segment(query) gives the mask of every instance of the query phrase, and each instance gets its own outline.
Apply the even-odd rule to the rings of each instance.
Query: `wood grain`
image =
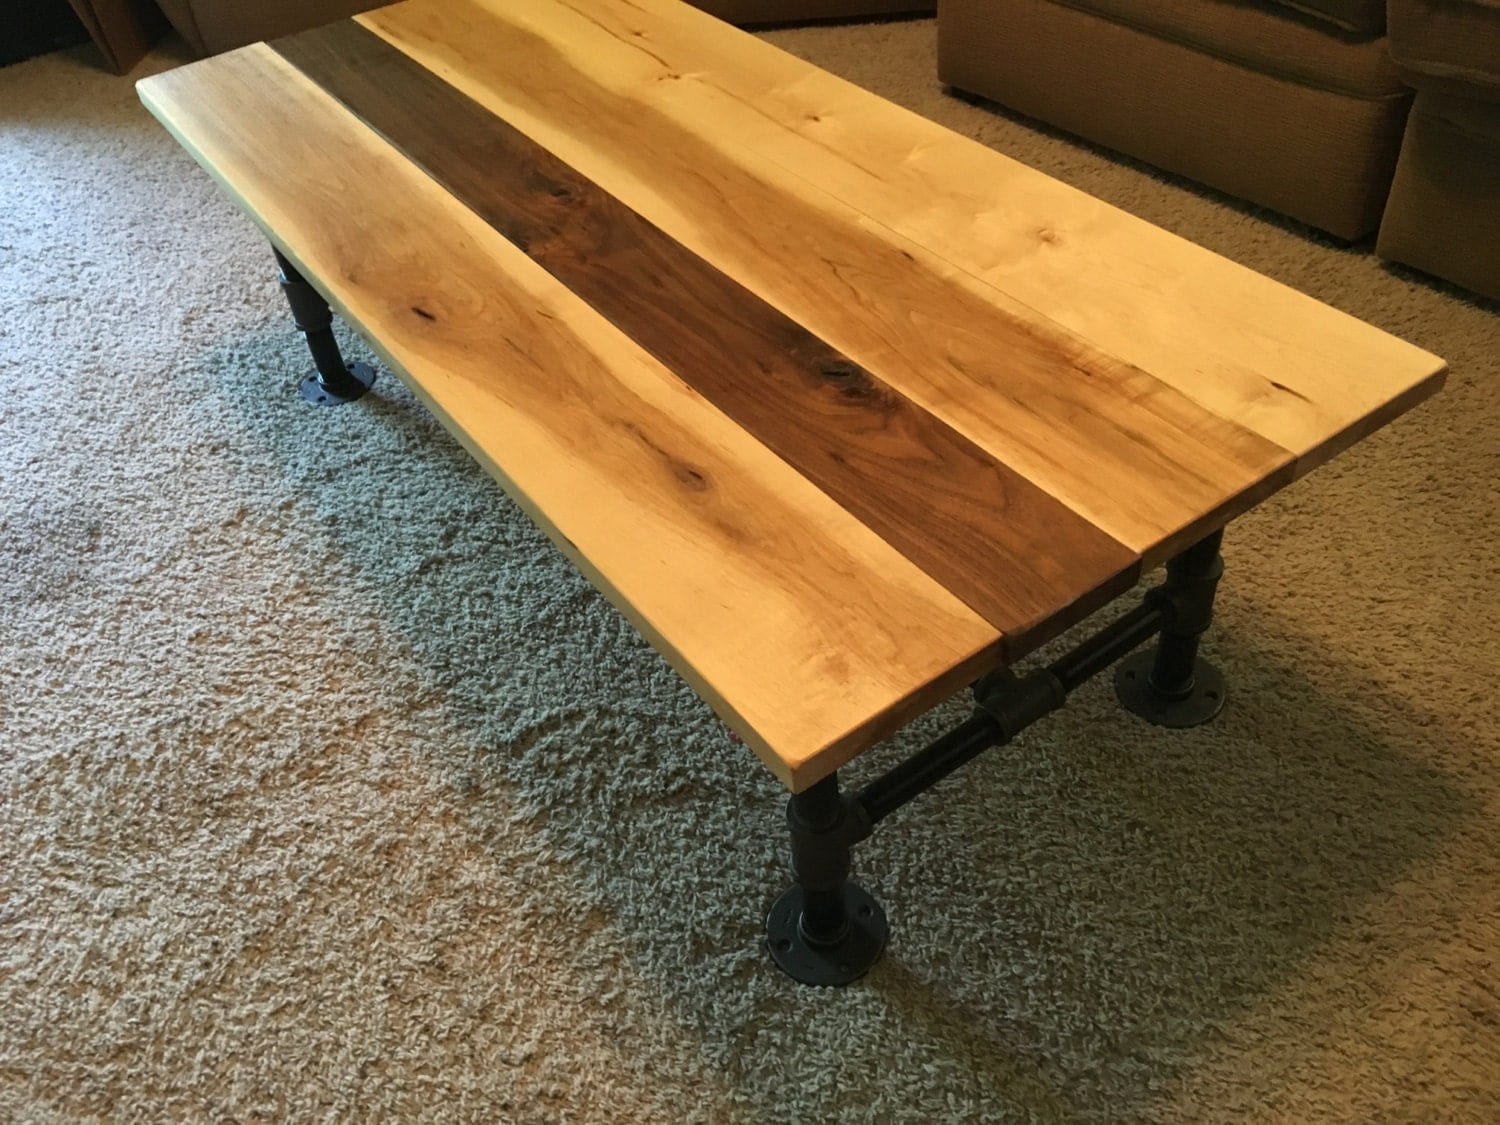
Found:
[[[139,86],[145,103],[351,321],[360,327],[469,450],[792,788],[804,788],[999,661],[997,631],[626,337],[271,50],[258,45],[146,80]]]
[[[619,40],[641,41],[682,80],[651,83],[651,92],[678,113],[724,129],[754,158],[791,168],[891,231],[911,238],[961,269],[1171,386],[1219,416],[1232,419],[1296,455],[1299,475],[1371,432],[1371,420],[1389,421],[1392,401],[1410,405],[1440,390],[1447,365],[1437,356],[1004,156],[672,0],[541,0],[523,7],[543,22],[562,9]]]
[[[1143,563],[1156,563],[1437,390],[1442,361],[889,104],[673,0],[412,0],[358,17],[359,24],[282,45],[298,66],[261,45],[146,80],[142,98],[553,538],[793,789],[811,784],[953,690],[1089,610]]]
[[[996,627],[1004,639],[1008,659],[1018,658],[1132,586],[1140,563],[1134,553],[652,225],[541,147],[389,44],[349,21],[282,39],[271,46],[577,295]]]
[[[1154,563],[1260,499],[1402,406],[1437,389],[1443,365],[1436,358],[1071,189],[670,0],[539,0],[529,4],[418,1],[358,17],[747,286]]]

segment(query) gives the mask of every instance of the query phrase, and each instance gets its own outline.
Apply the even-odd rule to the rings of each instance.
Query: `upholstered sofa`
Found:
[[[1390,0],[1390,47],[1403,79],[1417,90],[1376,249],[1385,258],[1415,266],[1500,300],[1500,0]]]
[[[942,0],[939,10],[940,78],[955,89],[978,94],[1099,143],[1286,214],[1351,241],[1379,230],[1378,252],[1500,299],[1500,0]]]
[[[943,0],[939,14],[940,78],[951,86],[976,93],[1094,141],[1290,215],[1351,241],[1377,229],[1412,97],[1386,50],[1384,0]]]

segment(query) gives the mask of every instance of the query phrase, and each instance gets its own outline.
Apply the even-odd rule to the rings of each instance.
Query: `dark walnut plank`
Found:
[[[273,48],[557,279],[1005,635],[1008,660],[1027,652],[1132,585],[1140,568],[1137,555],[660,230],[504,121],[371,32],[349,20],[272,43]]]
[[[851,86],[809,103],[800,91],[830,76],[672,0],[530,0],[524,5],[484,0],[415,0],[358,17],[358,22],[502,118],[668,234],[1080,515],[1154,565],[1251,505],[1292,473],[1291,454],[1145,373],[1050,319],[1050,305],[1028,306],[950,264],[921,242],[898,235],[890,208],[876,222],[833,189],[855,161],[863,175],[899,179],[917,153],[888,150],[883,141],[905,112]],[[804,150],[795,161],[783,158],[784,107],[793,90],[802,111],[794,127],[817,132],[811,148],[822,157],[844,154],[833,166]],[[932,183],[926,201],[908,201],[907,209],[939,208],[974,184],[951,176]],[[1034,218],[1035,244],[1049,253],[1072,242],[1045,224],[1057,214],[1047,210]],[[1146,307],[1133,318],[1138,330],[1150,333],[1156,310]],[[858,104],[875,118],[854,130],[846,119]]]

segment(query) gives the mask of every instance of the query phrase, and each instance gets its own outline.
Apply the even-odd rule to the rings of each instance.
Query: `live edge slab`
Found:
[[[1132,586],[1138,578],[1439,389],[1445,366],[1438,358],[912,114],[675,0],[412,0],[327,27],[190,65],[140,83],[143,101],[512,495],[794,792],[805,791],[908,720],[995,668],[1009,665]]]

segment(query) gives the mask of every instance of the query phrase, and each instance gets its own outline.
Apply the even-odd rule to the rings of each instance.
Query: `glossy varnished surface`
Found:
[[[406,378],[478,457],[790,786],[802,789],[997,661],[1014,659],[1112,596],[1150,566],[1438,388],[1438,359],[972,144],[671,0],[415,0],[327,28],[196,64],[142,83],[145,102]]]

